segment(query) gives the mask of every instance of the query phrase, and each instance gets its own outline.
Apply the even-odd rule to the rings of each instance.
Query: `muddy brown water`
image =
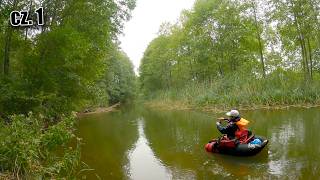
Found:
[[[284,110],[261,110],[241,112],[243,117],[250,121],[250,129],[256,134],[268,138],[269,143],[265,149],[257,155],[252,157],[237,157],[225,155],[207,153],[204,149],[204,145],[211,139],[220,135],[215,126],[215,119],[222,114],[211,114],[199,112],[181,111],[159,111],[134,108],[124,108],[116,112],[92,115],[80,118],[77,135],[83,138],[82,159],[92,170],[82,172],[83,177],[90,179],[126,179],[143,180],[188,179],[272,179],[320,179],[320,108],[305,109],[297,108],[292,108]]]

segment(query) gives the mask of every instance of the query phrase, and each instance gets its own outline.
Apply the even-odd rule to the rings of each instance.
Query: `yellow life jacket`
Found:
[[[240,120],[236,122],[236,124],[240,130],[246,130],[249,123],[249,121],[243,118],[240,119]]]

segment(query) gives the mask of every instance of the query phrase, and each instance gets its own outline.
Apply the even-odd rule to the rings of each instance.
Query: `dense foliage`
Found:
[[[183,12],[179,21],[172,25],[168,23],[163,24],[159,32],[159,36],[150,43],[144,54],[140,68],[140,83],[144,94],[159,101],[168,100],[174,100],[196,105],[241,106],[307,103],[319,103],[320,95],[319,90],[320,54],[320,0],[314,0],[215,0],[197,0],[191,10]]]
[[[0,112],[9,114],[14,113],[25,113],[38,108],[53,109],[58,112],[68,112],[72,110],[81,108],[91,103],[93,92],[99,91],[96,86],[101,79],[105,79],[105,89],[100,90],[101,94],[95,93],[101,96],[105,95],[104,104],[107,97],[112,102],[124,100],[120,98],[110,97],[107,88],[118,88],[109,86],[120,86],[119,84],[109,81],[105,74],[108,73],[119,73],[122,71],[128,74],[118,77],[132,76],[129,78],[134,78],[132,65],[121,65],[130,63],[128,59],[117,54],[122,54],[117,45],[117,41],[116,36],[121,32],[123,20],[128,20],[130,11],[134,6],[134,1],[101,1],[97,0],[89,1],[23,1],[13,0],[11,1],[5,1],[0,4],[1,12],[0,47],[3,51],[0,55],[1,72],[0,101]],[[9,13],[13,10],[29,9],[32,13],[36,7],[44,6],[45,20],[46,24],[43,26],[35,26],[23,28],[14,28],[8,25]],[[114,61],[113,66],[118,66],[115,68],[110,68],[109,61]]]
[[[134,96],[135,88],[135,76],[132,65],[128,57],[119,49],[117,37],[122,32],[123,22],[129,20],[131,11],[135,6],[135,0],[39,0],[6,0],[0,2],[0,133],[1,146],[0,151],[0,172],[8,172],[17,177],[27,177],[33,179],[33,175],[53,178],[58,177],[68,177],[74,173],[74,167],[67,163],[79,163],[71,158],[69,162],[56,161],[52,148],[64,144],[72,139],[72,125],[67,124],[73,111],[80,111],[88,107],[107,106],[119,102],[129,101]],[[31,19],[36,20],[35,10],[40,7],[44,8],[45,25],[41,26],[36,25],[24,27],[14,27],[9,24],[9,16],[11,11],[29,10]],[[62,158],[74,151],[64,151]],[[28,112],[33,112],[36,116],[28,116]],[[37,114],[43,114],[43,119]],[[68,158],[62,159],[62,161],[68,161]]]
[[[0,121],[0,139],[1,143],[0,150],[0,172],[10,172],[15,176],[24,175],[23,177],[32,179],[36,177],[40,179],[43,178],[68,177],[75,177],[78,173],[80,164],[79,147],[69,149],[68,144],[71,138],[74,138],[73,130],[74,118],[63,118],[60,122],[53,126],[47,126],[48,121],[42,116],[37,116],[30,114],[26,116],[22,115],[17,115],[10,117],[11,120],[10,124]],[[57,150],[62,151],[64,155],[58,156]],[[9,179],[14,178],[9,176],[4,178],[8,178]],[[0,179],[2,178],[1,173],[0,174]]]

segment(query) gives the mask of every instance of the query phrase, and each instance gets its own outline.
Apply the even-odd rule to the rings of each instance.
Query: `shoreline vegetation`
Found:
[[[144,103],[144,105],[152,109],[162,110],[167,111],[165,110],[174,111],[176,110],[181,111],[196,111],[217,113],[221,113],[226,112],[235,107],[231,107],[226,106],[224,107],[210,106],[198,107],[194,105],[189,104],[185,102],[173,101],[159,101],[153,100],[155,101],[149,101]],[[236,107],[237,110],[244,111],[260,110],[264,109],[271,110],[276,110],[292,108],[313,108],[320,107],[320,103],[318,104],[294,104],[288,105],[282,104],[284,105],[259,105],[250,107],[246,106],[242,106]]]
[[[269,74],[266,78],[260,79],[249,77],[241,77],[237,74],[207,82],[199,83],[190,83],[184,87],[180,88],[174,88],[167,90],[159,90],[145,98],[144,104],[148,107],[166,110],[194,110],[208,112],[224,112],[233,108],[241,110],[274,109],[283,109],[291,107],[300,107],[304,108],[315,107],[320,107],[320,81],[307,83],[303,82],[298,73],[290,72],[278,72],[273,74]],[[315,78],[320,79],[316,75]]]

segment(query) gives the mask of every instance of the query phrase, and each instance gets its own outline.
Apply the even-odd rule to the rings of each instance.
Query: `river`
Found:
[[[225,155],[207,153],[203,147],[209,140],[220,135],[215,126],[216,118],[223,114],[212,114],[199,112],[181,111],[160,111],[132,108],[124,108],[116,112],[92,115],[80,118],[77,135],[83,139],[81,160],[93,169],[81,173],[88,179],[125,179],[144,180],[181,179],[228,179],[241,178],[280,179],[316,179],[320,177],[320,108],[305,109],[299,108],[293,108],[282,110],[261,110],[241,112],[243,117],[250,121],[250,128],[254,133],[269,138],[269,143],[265,149],[257,155],[252,157],[237,157]]]

